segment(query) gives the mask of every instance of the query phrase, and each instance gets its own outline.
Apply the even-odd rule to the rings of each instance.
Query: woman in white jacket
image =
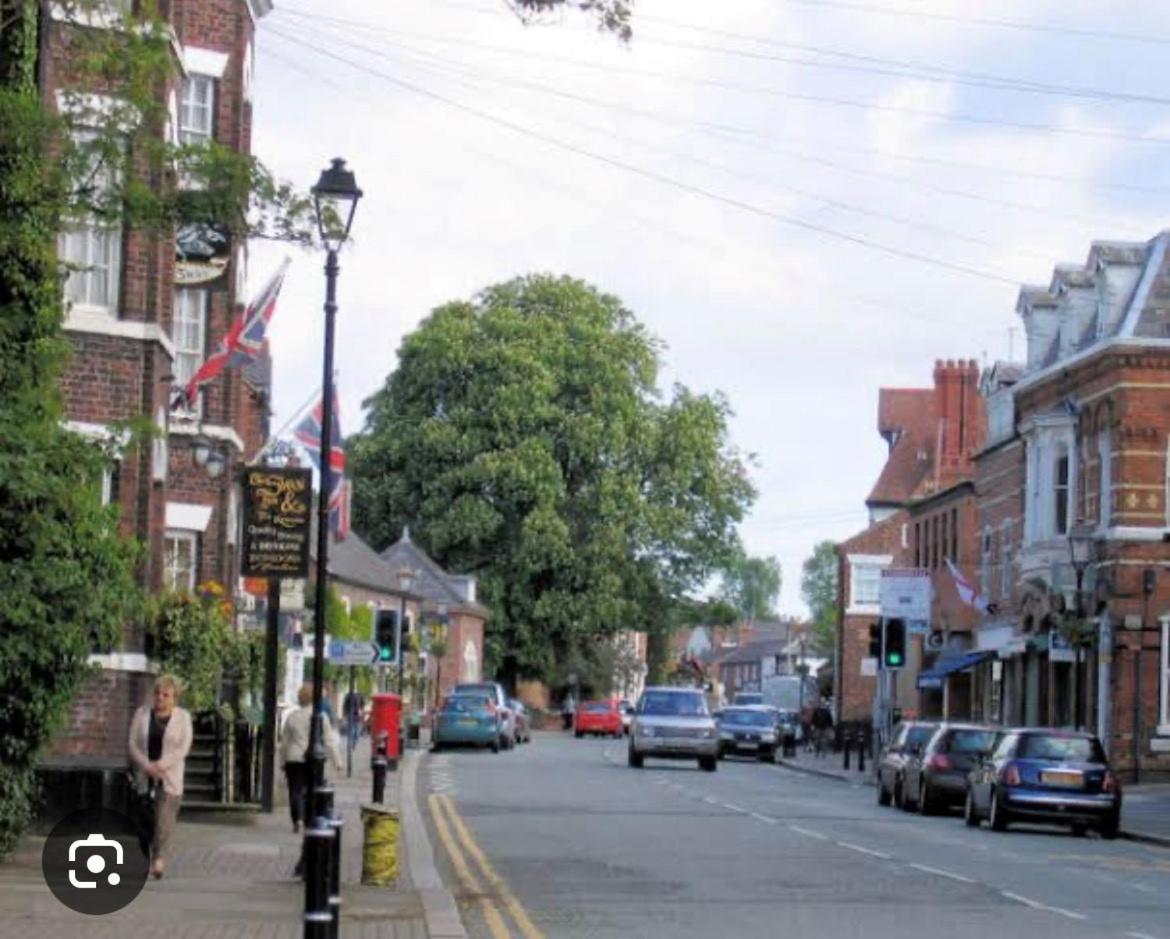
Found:
[[[169,674],[156,678],[153,691],[153,706],[144,705],[136,711],[131,722],[129,738],[129,751],[139,791],[153,796],[155,815],[151,851],[151,875],[157,879],[163,876],[171,851],[183,789],[185,761],[192,745],[193,729],[189,712],[176,705],[180,690],[179,681]]]

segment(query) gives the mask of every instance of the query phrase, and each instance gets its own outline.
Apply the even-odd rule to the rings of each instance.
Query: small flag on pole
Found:
[[[350,482],[345,479],[346,457],[341,434],[338,396],[334,388],[333,396],[331,446],[328,474],[328,506],[331,530],[339,541],[348,535],[350,525]],[[305,448],[318,471],[323,473],[321,457],[324,402],[322,396],[311,411],[294,429],[294,436]]]
[[[964,604],[984,613],[994,614],[997,608],[995,604],[988,602],[964,576],[949,558],[945,558],[946,564],[953,579],[959,598]]]

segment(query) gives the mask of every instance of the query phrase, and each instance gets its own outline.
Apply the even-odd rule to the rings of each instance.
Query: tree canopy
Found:
[[[632,36],[631,19],[633,0],[504,0],[507,4],[525,19],[552,10],[563,8],[575,8],[595,15],[600,28],[616,34],[624,40],[628,40]]]
[[[439,306],[401,345],[399,366],[370,400],[367,426],[349,445],[355,482],[355,525],[379,547],[390,543],[407,523],[418,541],[447,569],[478,575],[481,599],[493,610],[486,641],[488,662],[504,675],[546,676],[578,650],[587,653],[599,640],[627,627],[665,633],[678,604],[738,550],[736,526],[754,496],[743,457],[727,442],[728,403],[722,396],[697,394],[677,386],[667,401],[657,391],[661,346],[617,299],[569,277],[528,276],[490,287],[474,299]]]
[[[838,561],[835,541],[824,540],[815,545],[812,555],[806,559],[802,567],[801,589],[803,598],[810,609],[812,620],[812,633],[818,651],[825,656],[833,650],[837,626],[838,612]]]
[[[778,616],[774,609],[781,590],[782,574],[779,562],[775,557],[755,557],[742,554],[736,556],[722,573],[722,598],[734,608],[742,619],[750,621],[774,619]]]

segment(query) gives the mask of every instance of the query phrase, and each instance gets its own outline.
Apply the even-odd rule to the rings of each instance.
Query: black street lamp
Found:
[[[322,699],[327,600],[327,561],[329,538],[329,501],[332,463],[334,331],[339,251],[348,238],[361,190],[357,188],[355,178],[342,159],[335,158],[312,190],[321,240],[327,249],[324,353],[323,361],[320,475],[317,508],[317,548],[315,578],[315,620],[312,710],[309,745],[312,779],[312,824],[306,828],[304,855],[306,885],[304,927],[305,938],[336,936],[339,928],[338,871],[334,869],[339,855],[340,827],[332,821],[332,787],[326,783]]]
[[[413,584],[416,574],[414,570],[405,566],[396,573],[400,592],[400,613],[397,626],[398,632],[396,644],[399,659],[398,666],[398,693],[401,708],[404,689],[404,680],[406,657],[403,645],[406,610],[406,596]]]
[[[1083,588],[1084,573],[1091,561],[1094,542],[1093,528],[1087,524],[1079,523],[1072,526],[1068,535],[1069,559],[1075,573],[1075,613],[1077,621],[1077,631],[1073,637],[1075,678],[1077,687],[1077,691],[1074,703],[1074,726],[1078,731],[1083,725],[1083,707],[1085,699],[1086,676],[1082,676],[1082,657],[1085,610]]]

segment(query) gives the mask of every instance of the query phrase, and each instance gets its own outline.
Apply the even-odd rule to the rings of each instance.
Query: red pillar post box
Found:
[[[370,723],[370,729],[372,745],[376,751],[383,734],[385,734],[386,746],[386,755],[392,767],[400,758],[400,728],[402,704],[400,696],[390,693],[375,693],[372,697],[372,705]]]

